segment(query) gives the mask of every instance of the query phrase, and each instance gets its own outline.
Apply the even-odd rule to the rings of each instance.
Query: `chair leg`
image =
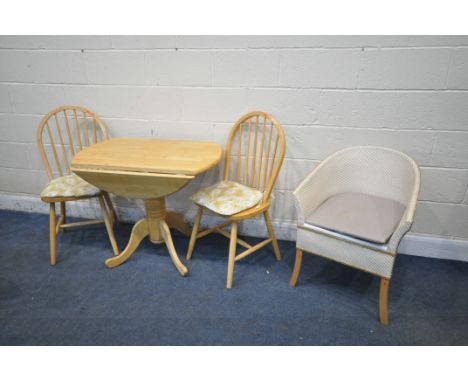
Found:
[[[56,231],[55,229],[56,236],[61,232],[59,231],[65,232],[65,229],[61,227],[62,224],[66,224],[66,202],[60,202],[60,216],[57,222],[56,223]]]
[[[295,262],[292,275],[289,284],[292,288],[296,285],[300,271],[302,263],[302,261],[303,253],[301,249],[297,248],[296,249],[296,253]]]
[[[264,216],[269,236],[272,240],[272,245],[273,247],[276,260],[280,261],[281,260],[281,256],[279,248],[275,234],[270,216],[268,210],[264,211]]]
[[[201,220],[203,211],[203,207],[198,207],[198,209],[195,217],[194,226],[193,226],[188,249],[186,257],[187,260],[190,260],[192,256],[199,229],[199,227]]]
[[[226,288],[230,289],[232,287],[233,277],[234,266],[236,253],[237,239],[238,224],[235,220],[232,224],[230,241],[229,252],[228,264],[227,275],[227,279]]]
[[[60,215],[63,217],[62,222],[64,224],[66,224],[66,202],[60,202]]]
[[[120,222],[117,214],[114,207],[111,199],[108,193],[107,192],[103,192],[103,194],[106,204],[111,215],[112,221],[114,223],[118,223]]]
[[[380,323],[383,325],[387,326],[389,324],[388,317],[388,294],[389,282],[390,280],[385,278],[381,278],[380,285],[379,308]]]
[[[107,210],[105,201],[104,197],[100,195],[98,197],[105,224],[107,231],[111,244],[115,256],[119,255],[119,250],[116,242],[111,221]]]
[[[56,220],[55,203],[50,203],[50,215],[49,219],[50,231],[50,262],[51,266],[56,264]]]

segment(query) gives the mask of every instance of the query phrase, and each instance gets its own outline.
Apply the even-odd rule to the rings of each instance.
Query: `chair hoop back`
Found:
[[[55,174],[62,176],[71,173],[70,168],[72,158],[76,153],[92,144],[100,141],[109,139],[108,130],[106,126],[92,110],[79,106],[61,106],[54,109],[44,116],[39,124],[37,132],[37,141],[39,149],[49,180],[53,179]]]
[[[260,111],[254,111],[244,115],[235,123],[230,132],[226,146],[224,176],[224,180],[231,179],[250,187],[258,189],[264,192],[264,201],[268,200],[282,165],[285,156],[286,142],[285,136],[282,128],[280,124],[273,116],[266,112]]]

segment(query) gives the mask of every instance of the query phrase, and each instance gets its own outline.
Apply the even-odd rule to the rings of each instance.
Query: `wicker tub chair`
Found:
[[[296,258],[290,285],[295,287],[300,271],[303,251],[315,254],[381,277],[379,304],[380,323],[388,325],[387,303],[389,282],[391,278],[398,246],[402,238],[412,225],[420,186],[420,171],[413,159],[401,152],[383,147],[363,146],[348,148],[331,155],[309,174],[294,192],[298,218],[296,252]]]

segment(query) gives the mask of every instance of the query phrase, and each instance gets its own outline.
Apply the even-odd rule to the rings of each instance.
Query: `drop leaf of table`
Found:
[[[179,190],[189,183],[196,175],[206,171],[215,166],[221,159],[223,151],[219,144],[213,142],[199,141],[184,141],[149,139],[116,138],[92,145],[81,151],[73,158],[71,166],[72,171],[90,183],[101,189],[117,195],[133,198],[144,199],[146,212],[146,217],[138,221],[133,227],[130,239],[125,249],[115,257],[106,260],[106,265],[111,268],[120,265],[130,257],[144,238],[149,235],[151,242],[159,244],[165,242],[172,260],[178,271],[184,276],[189,272],[179,259],[172,241],[170,227],[176,228],[186,234],[190,234],[190,230],[179,214],[165,210],[165,197]]]

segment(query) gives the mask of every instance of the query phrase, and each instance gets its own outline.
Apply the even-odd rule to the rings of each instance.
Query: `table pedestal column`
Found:
[[[159,198],[157,199],[149,199],[145,200],[146,218],[148,224],[150,241],[153,243],[158,244],[163,243],[164,241],[161,230],[161,221],[166,219],[165,198]]]
[[[106,265],[110,268],[116,267],[126,261],[133,253],[144,238],[148,235],[152,243],[159,244],[165,242],[171,258],[175,266],[182,276],[188,275],[188,270],[180,260],[176,252],[172,239],[169,227],[166,221],[167,212],[165,206],[165,200],[162,196],[161,198],[149,199],[145,200],[146,217],[138,221],[133,227],[130,239],[126,247],[121,253],[114,257],[106,260]],[[177,225],[182,226],[182,219],[174,213],[171,213],[171,219]]]

